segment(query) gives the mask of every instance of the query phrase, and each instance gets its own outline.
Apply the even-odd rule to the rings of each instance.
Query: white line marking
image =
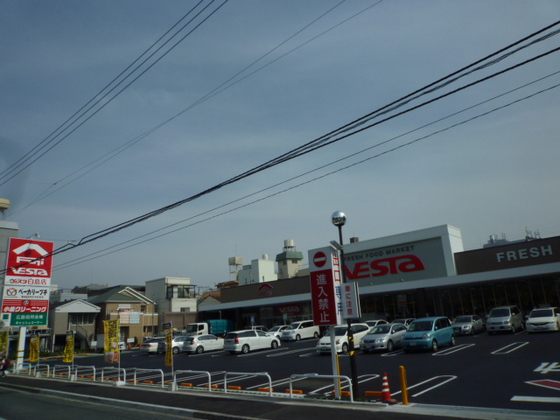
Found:
[[[448,348],[439,352],[433,353],[432,356],[444,356],[466,349],[470,347],[475,346],[475,344],[462,344],[464,345],[453,346],[455,347]]]
[[[507,354],[519,349],[520,348],[530,343],[528,342],[515,342],[506,346],[491,353],[492,354]]]
[[[545,397],[525,396],[515,396],[511,398],[511,401],[532,402],[554,403],[560,403],[560,397]]]

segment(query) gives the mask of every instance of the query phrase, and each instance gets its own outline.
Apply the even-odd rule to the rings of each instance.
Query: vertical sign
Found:
[[[342,284],[342,294],[341,294],[343,303],[342,307],[343,313],[342,317],[347,320],[350,319],[356,319],[361,317],[361,308],[360,304],[358,286],[356,282],[346,283]]]
[[[2,303],[2,320],[11,326],[47,326],[50,294],[50,285],[52,270],[52,253],[54,249],[54,243],[50,242],[16,238],[10,238]]]
[[[331,247],[327,247],[308,251],[310,271],[311,291],[313,311],[313,316],[315,325],[335,325],[340,324],[341,316],[341,268],[338,253]]]
[[[67,331],[66,340],[63,357],[63,362],[68,363],[74,363],[75,341],[74,332],[72,331]]]
[[[104,329],[104,354],[105,362],[110,363],[120,363],[120,351],[119,347],[120,329],[120,325],[119,318],[115,320],[107,320],[103,321]]]

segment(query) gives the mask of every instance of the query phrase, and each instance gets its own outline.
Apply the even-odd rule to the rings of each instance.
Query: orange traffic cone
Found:
[[[394,404],[398,403],[398,401],[392,398],[389,386],[388,377],[386,372],[385,372],[383,377],[382,396],[382,401],[383,403]]]

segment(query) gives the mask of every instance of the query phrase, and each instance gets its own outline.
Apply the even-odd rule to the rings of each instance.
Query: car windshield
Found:
[[[509,310],[505,308],[501,308],[503,309],[493,309],[491,312],[489,316],[490,318],[495,317],[506,317],[510,315]]]
[[[408,331],[431,331],[432,329],[433,322],[431,321],[421,321],[417,322],[414,322],[410,324]]]
[[[395,320],[391,323],[397,324],[401,324],[405,325],[406,320],[404,319],[397,319]]]
[[[552,309],[540,309],[538,310],[534,310],[530,313],[529,317],[531,318],[548,317],[554,316],[553,311]]]
[[[276,326],[274,327],[273,327],[268,331],[273,332],[277,331],[281,328],[280,326]]]
[[[390,330],[390,325],[379,325],[375,327],[374,327],[370,330],[368,334],[385,334],[389,332]]]
[[[300,324],[298,323],[293,323],[286,329],[290,330],[294,330],[298,328]]]
[[[345,335],[347,330],[347,326],[338,326],[334,328],[335,336],[343,336]]]
[[[456,318],[455,322],[458,323],[465,323],[470,322],[472,321],[471,317],[467,316],[460,316]]]
[[[236,333],[227,333],[225,337],[225,339],[233,339],[237,338],[238,334]]]

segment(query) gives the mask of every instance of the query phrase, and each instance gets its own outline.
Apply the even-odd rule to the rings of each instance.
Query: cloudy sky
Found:
[[[345,239],[355,235],[364,240],[445,224],[461,228],[465,250],[481,247],[492,233],[513,240],[524,238],[526,229],[545,237],[560,235],[560,165],[560,88],[560,52],[549,52],[560,46],[560,35],[550,36],[444,86],[328,139],[338,141],[222,186],[222,184],[340,128],[496,52],[560,20],[559,1],[366,1],[314,0],[146,1],[142,0],[52,1],[2,0],[0,8],[0,197],[12,200],[4,219],[19,223],[20,238],[39,234],[42,240],[54,241],[57,249],[70,249],[55,256],[53,283],[65,288],[90,284],[138,284],[164,276],[190,277],[193,283],[206,288],[230,279],[228,257],[239,256],[248,264],[253,259],[282,252],[285,239],[294,239],[298,251],[321,247],[338,236],[329,218],[336,209],[346,212]],[[182,201],[186,202],[118,231],[115,226]],[[540,35],[560,29],[558,25]]]

